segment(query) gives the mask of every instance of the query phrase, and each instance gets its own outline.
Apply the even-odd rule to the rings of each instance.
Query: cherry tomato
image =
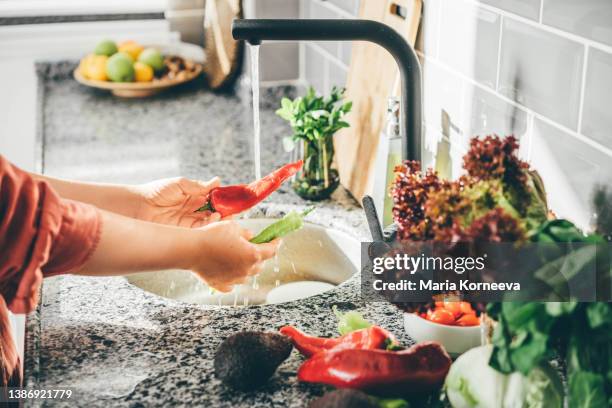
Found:
[[[474,311],[469,302],[461,301],[463,302],[459,302],[459,307],[462,313],[465,314],[474,313]]]
[[[448,301],[448,302],[444,302],[444,309],[452,313],[455,318],[459,317],[463,314],[460,303],[464,302]]]
[[[436,309],[428,316],[428,320],[436,323],[448,325],[453,325],[455,322],[455,318],[453,314],[449,311],[445,309]]]
[[[459,326],[475,326],[480,324],[480,319],[474,314],[465,314],[459,318],[456,323]]]

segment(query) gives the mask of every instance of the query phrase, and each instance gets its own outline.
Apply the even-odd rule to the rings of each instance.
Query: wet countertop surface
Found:
[[[336,321],[330,307],[337,304],[340,309],[359,309],[371,320],[403,337],[402,315],[389,304],[360,304],[359,276],[355,276],[335,290],[308,299],[277,305],[240,307],[223,307],[188,304],[157,297],[131,285],[123,277],[103,278],[61,276],[44,281],[39,309],[28,317],[26,356],[26,386],[74,389],[77,399],[64,403],[85,406],[155,406],[184,405],[230,407],[301,407],[326,390],[322,387],[297,383],[296,372],[302,360],[296,350],[279,368],[267,386],[255,392],[238,392],[225,387],[213,374],[213,353],[224,338],[241,330],[274,330],[285,324],[292,324],[312,334],[329,336],[336,335]],[[251,100],[247,91],[218,95],[208,92],[199,81],[147,100],[125,100],[78,85],[69,75],[73,65],[68,63],[38,64],[39,84],[39,136],[45,174],[88,181],[136,183],[180,175],[205,180],[218,174],[224,183],[248,182],[253,178]],[[320,203],[308,221],[342,230],[361,240],[369,238],[363,212],[346,192],[339,188],[331,200]],[[282,89],[267,93],[262,102],[262,172],[267,172],[289,160],[281,145],[281,140],[290,130],[285,122],[274,114],[278,94],[293,90]],[[277,217],[292,209],[306,207],[306,203],[285,186],[247,216]],[[56,400],[42,405],[60,405]]]

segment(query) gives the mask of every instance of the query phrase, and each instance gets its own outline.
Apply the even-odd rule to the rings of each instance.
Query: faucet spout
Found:
[[[416,53],[410,45],[395,30],[384,24],[370,20],[348,19],[238,19],[233,21],[232,30],[233,38],[237,40],[245,40],[252,44],[258,44],[265,40],[285,40],[300,41],[305,40],[328,41],[367,41],[375,43],[386,49],[394,58],[400,69],[402,110],[401,114],[402,148],[404,159],[415,160],[421,160],[422,120],[421,68]]]

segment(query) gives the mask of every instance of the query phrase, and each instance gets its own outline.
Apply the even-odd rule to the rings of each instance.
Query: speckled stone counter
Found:
[[[251,393],[236,392],[224,386],[214,376],[212,366],[214,351],[226,336],[242,330],[274,330],[285,324],[293,324],[313,334],[334,336],[336,322],[330,307],[336,303],[341,309],[360,308],[367,318],[388,328],[402,339],[403,333],[401,314],[389,304],[362,305],[359,296],[359,277],[355,276],[333,291],[304,300],[277,305],[238,307],[205,306],[181,303],[149,294],[129,284],[124,277],[102,278],[63,276],[44,281],[39,309],[28,317],[26,376],[28,386],[73,388],[78,396],[65,404],[85,406],[118,406],[303,407],[314,397],[324,392],[324,387],[299,384],[295,375],[302,359],[295,350],[265,388]],[[40,103],[39,126],[45,173],[55,176],[94,181],[136,183],[177,175],[206,179],[218,174],[225,183],[247,182],[252,178],[252,126],[249,94],[242,91],[229,95],[216,95],[204,89],[200,81],[147,100],[124,100],[80,86],[68,77],[72,64],[42,64],[38,66]],[[368,238],[363,210],[340,188],[331,200],[323,202],[308,220],[345,231],[361,240]],[[262,168],[266,172],[286,162],[289,156],[282,150],[280,139],[290,131],[285,122],[274,115],[275,104],[267,100],[262,102]],[[249,215],[276,217],[291,209],[307,205],[285,186]]]

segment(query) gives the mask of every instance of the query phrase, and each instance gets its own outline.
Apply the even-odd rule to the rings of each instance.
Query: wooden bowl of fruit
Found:
[[[109,39],[99,43],[92,53],[81,59],[78,67],[74,72],[74,79],[84,85],[95,88],[108,90],[118,97],[131,98],[139,98],[151,96],[164,90],[192,80],[200,75],[203,69],[204,53],[202,48],[191,44],[179,43],[164,45],[142,45],[134,41],[127,41],[117,44]]]

